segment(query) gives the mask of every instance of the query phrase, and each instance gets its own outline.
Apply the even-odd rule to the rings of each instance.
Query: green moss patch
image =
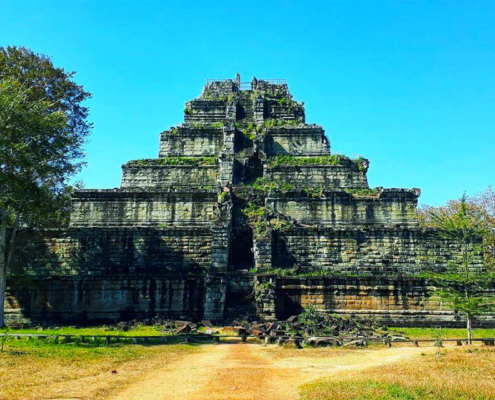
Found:
[[[211,166],[216,165],[217,157],[165,157],[163,158],[153,159],[149,159],[133,160],[128,162],[126,166],[188,166],[196,167],[207,166]]]
[[[319,156],[303,157],[284,155],[279,155],[269,159],[267,164],[269,168],[299,166],[339,166],[348,164],[350,162],[355,164],[359,171],[363,172],[367,172],[367,161],[361,157],[353,160],[346,156],[340,155]]]
[[[344,191],[356,197],[375,197],[379,195],[380,191],[380,189],[376,188],[366,188],[362,189],[362,188],[357,189],[349,188],[345,188]]]

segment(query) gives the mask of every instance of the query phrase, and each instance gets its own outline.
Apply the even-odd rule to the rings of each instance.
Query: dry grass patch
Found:
[[[184,345],[145,346],[139,345],[119,345],[103,346],[96,344],[83,344],[77,343],[57,344],[52,340],[19,340],[9,339],[5,345],[5,351],[0,354],[0,400],[15,399],[65,398],[89,399],[103,398],[117,387],[134,382],[145,371],[144,369],[159,363],[168,363],[176,361],[186,354],[196,351],[197,347]],[[141,362],[146,356],[146,363]]]
[[[330,380],[320,381],[304,385],[301,390],[301,397],[306,400],[326,399],[331,400],[344,400],[348,399],[359,400],[416,400],[423,399],[448,400],[473,399],[477,400],[495,399],[495,349],[481,347],[472,347],[468,348],[455,348],[443,349],[436,354],[423,354],[422,357],[398,364],[380,367],[360,372],[347,372],[340,373]]]
[[[281,346],[268,346],[265,350],[269,357],[276,359],[299,358],[313,358],[317,359],[326,358],[330,358],[346,356],[355,353],[357,354],[363,349],[354,347],[352,348],[330,347],[321,347],[317,348],[313,347],[304,347],[303,349],[299,349],[291,347]]]

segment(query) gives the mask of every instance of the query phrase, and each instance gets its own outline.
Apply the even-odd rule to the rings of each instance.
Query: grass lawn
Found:
[[[422,358],[389,366],[383,366],[359,372],[344,372],[336,374],[334,378],[304,385],[301,390],[301,398],[305,400],[345,400],[349,399],[358,400],[418,400],[422,399],[437,400],[456,400],[465,399],[476,400],[495,399],[495,349],[487,347],[471,347],[441,349],[437,354],[423,354]]]
[[[74,327],[70,326],[51,328],[45,328],[42,330],[38,330],[35,328],[9,329],[8,333],[13,334],[19,333],[20,334],[31,334],[54,335],[84,335],[89,336],[93,335],[132,336],[144,336],[165,335],[172,334],[169,332],[162,331],[160,326],[152,326],[138,325],[125,332],[117,329],[113,326],[80,327]],[[6,331],[4,329],[0,329],[0,334]]]
[[[467,333],[466,329],[458,328],[389,328],[389,333],[394,334],[401,334],[412,339],[434,339],[438,338],[451,339],[456,339],[458,338],[463,339],[467,338]],[[495,329],[473,329],[473,338],[495,338]]]

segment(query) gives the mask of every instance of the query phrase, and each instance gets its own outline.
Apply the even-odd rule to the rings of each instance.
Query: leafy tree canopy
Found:
[[[0,206],[10,220],[17,218],[24,224],[41,224],[49,210],[56,210],[56,202],[68,194],[67,179],[77,173],[83,164],[82,146],[91,128],[91,124],[87,121],[88,109],[81,104],[91,95],[72,80],[74,73],[55,67],[47,56],[36,54],[26,48],[2,47],[0,51]],[[46,222],[54,223],[53,218],[46,218]]]
[[[84,155],[82,146],[91,128],[91,124],[87,121],[88,109],[81,104],[91,95],[72,80],[74,73],[55,67],[47,56],[37,54],[23,47],[0,47],[0,326],[4,325],[3,301],[6,287],[6,273],[15,248],[16,230],[21,226],[51,226],[63,223],[66,218],[71,188],[68,184],[68,179],[79,171],[83,164]]]
[[[424,205],[420,206],[418,210],[418,214],[420,226],[427,227],[440,228],[443,232],[454,231],[456,226],[462,227],[462,229],[448,235],[455,235],[459,239],[463,239],[458,235],[464,235],[482,236],[484,243],[484,249],[488,262],[495,262],[495,190],[493,186],[488,186],[485,190],[470,197],[464,196],[460,199],[450,200],[443,206],[435,207]]]

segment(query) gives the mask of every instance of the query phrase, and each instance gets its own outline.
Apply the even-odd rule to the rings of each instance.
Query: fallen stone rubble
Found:
[[[341,346],[347,345],[366,346],[369,340],[383,340],[398,341],[408,339],[399,335],[391,335],[387,332],[387,328],[377,324],[372,319],[344,317],[317,312],[291,316],[288,320],[272,322],[260,322],[232,321],[229,325],[221,327],[215,326],[208,320],[197,322],[185,320],[178,320],[172,321],[163,319],[146,321],[150,324],[160,325],[163,333],[179,335],[183,334],[192,335],[218,336],[232,334],[242,337],[254,336],[266,343],[291,344],[298,348],[303,343],[313,346],[330,346],[334,345]],[[131,322],[129,323],[118,323],[119,329],[127,329],[139,322]]]
[[[387,342],[402,341],[410,339],[401,335],[393,335],[388,332],[386,327],[377,324],[374,320],[362,318],[353,318],[327,314],[311,309],[282,321],[270,322],[250,322],[233,320],[228,326],[215,326],[210,320],[203,320],[199,322],[195,322],[188,320],[170,320],[158,317],[150,319],[128,321],[105,327],[110,331],[121,331],[126,332],[144,325],[151,326],[159,326],[162,333],[168,335],[194,335],[194,339],[202,338],[209,339],[213,337],[234,335],[242,337],[244,342],[247,337],[255,337],[263,341],[267,344],[291,345],[300,348],[302,344],[318,347],[329,346],[346,346],[351,345],[364,346],[373,341]],[[38,330],[43,330],[43,327],[38,327]]]
[[[267,343],[290,344],[294,344],[297,348],[303,342],[313,346],[320,346],[343,345],[351,342],[357,345],[366,345],[367,341],[363,339],[377,339],[386,338],[390,336],[386,331],[385,327],[377,325],[373,320],[367,319],[356,319],[343,317],[321,313],[318,313],[308,318],[308,315],[292,316],[284,321],[261,323],[241,323],[233,320],[232,329],[240,335],[251,335],[263,340]]]

